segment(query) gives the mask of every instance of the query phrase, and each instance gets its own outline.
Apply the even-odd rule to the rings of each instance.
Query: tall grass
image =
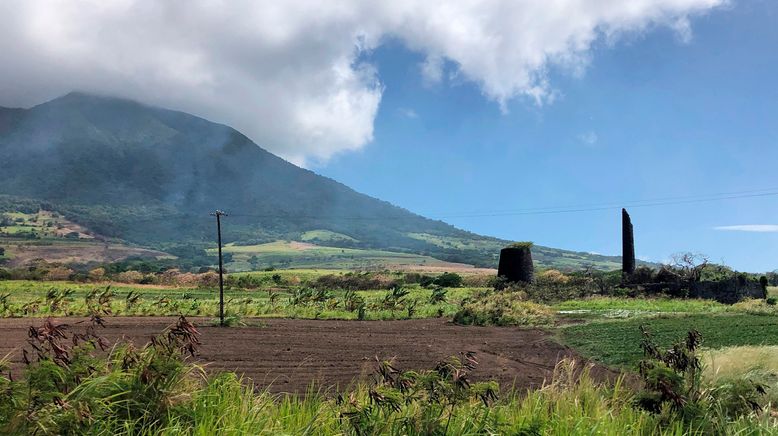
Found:
[[[703,356],[704,375],[711,383],[719,385],[730,383],[743,379],[766,386],[766,393],[768,401],[774,405],[778,405],[778,346],[739,346],[707,351]]]
[[[705,426],[671,413],[654,414],[636,407],[634,392],[620,379],[610,384],[599,384],[591,375],[589,366],[581,367],[573,360],[560,361],[551,379],[542,388],[526,392],[510,392],[496,400],[494,384],[469,382],[467,373],[474,367],[469,353],[462,359],[450,359],[427,371],[401,371],[386,363],[379,363],[374,383],[363,382],[340,394],[312,389],[305,395],[273,395],[228,372],[209,376],[200,367],[185,362],[181,353],[197,342],[194,328],[183,320],[142,350],[124,344],[114,347],[105,358],[93,353],[89,342],[64,350],[45,346],[56,326],[39,329],[36,337],[42,337],[42,356],[29,363],[23,378],[14,381],[0,375],[0,434],[189,435],[387,435],[582,434],[622,435],[739,434],[764,434],[778,432],[775,420],[766,413],[751,412],[732,419],[715,407],[707,407]]]
[[[321,292],[307,288],[298,287],[284,290],[227,290],[225,306],[227,313],[242,317],[275,317],[317,319],[344,319],[387,320],[417,318],[450,317],[458,310],[461,301],[469,297],[475,290],[471,288],[455,288],[447,289],[443,298],[435,300],[431,298],[437,289],[428,289],[412,286],[406,289],[408,293],[400,298],[387,300],[394,290],[358,291],[329,290]],[[87,316],[95,311],[95,305],[106,315],[125,316],[215,316],[218,312],[218,297],[216,292],[203,289],[182,288],[178,289],[152,289],[140,287],[87,286],[67,283],[52,283],[50,287],[33,287],[34,282],[0,282],[0,317]],[[360,315],[359,305],[348,304],[355,298],[364,303],[364,313]],[[301,298],[302,293],[308,296]]]

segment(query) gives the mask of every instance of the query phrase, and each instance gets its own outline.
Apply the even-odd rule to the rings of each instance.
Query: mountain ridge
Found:
[[[208,213],[217,208],[230,212],[229,224],[225,229],[225,242],[252,244],[282,239],[299,240],[305,232],[322,230],[349,236],[329,242],[333,246],[392,250],[433,256],[443,260],[493,267],[504,240],[478,235],[423,216],[354,190],[334,180],[296,166],[267,151],[236,130],[187,113],[160,108],[125,99],[75,92],[26,109],[0,107],[0,153],[7,158],[0,162],[0,194],[45,201],[69,219],[105,235],[152,248],[177,252],[186,244],[201,248],[212,245],[213,226]],[[619,258],[537,247],[540,265],[553,266],[552,258],[578,259],[573,265],[580,267],[600,262],[617,263]]]

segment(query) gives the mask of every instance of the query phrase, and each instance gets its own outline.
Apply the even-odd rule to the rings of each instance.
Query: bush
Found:
[[[446,272],[436,278],[433,282],[434,285],[444,287],[454,288],[462,286],[463,279],[459,274]]]
[[[526,326],[553,325],[554,317],[554,312],[547,306],[523,300],[524,295],[520,292],[487,292],[476,296],[473,300],[463,302],[460,310],[454,315],[453,320],[455,324],[469,325]]]
[[[89,271],[88,276],[90,280],[95,281],[102,281],[105,277],[106,272],[105,268],[99,267],[93,269]]]
[[[463,276],[462,281],[462,286],[467,287],[483,288],[488,287],[494,287],[497,277],[496,275],[488,274],[471,274]]]
[[[73,273],[73,270],[65,267],[60,266],[56,266],[48,270],[46,274],[46,279],[48,280],[57,281],[68,280]]]
[[[396,278],[383,274],[363,272],[365,273],[349,273],[343,274],[330,274],[318,277],[312,286],[317,289],[325,289],[330,290],[334,289],[351,290],[367,290],[390,289],[397,287],[399,284]]]
[[[116,280],[120,282],[127,283],[132,283],[139,284],[144,277],[144,274],[138,271],[126,271],[120,273],[116,276]]]
[[[655,280],[655,274],[653,270],[649,267],[645,266],[638,266],[632,274],[625,278],[627,282],[636,284],[653,283]]]
[[[686,338],[679,340],[668,350],[661,349],[647,330],[641,327],[644,338],[641,345],[645,358],[638,364],[645,388],[636,398],[636,405],[650,412],[665,415],[665,419],[675,419],[685,422],[707,434],[719,434],[718,428],[725,426],[728,420],[737,419],[762,410],[766,385],[741,377],[722,380],[712,386],[705,383],[703,376],[703,367],[699,349],[702,343],[702,335],[694,330],[688,332]]]
[[[538,285],[544,284],[557,285],[562,285],[570,283],[570,277],[557,270],[551,269],[542,272],[536,275],[535,280]]]

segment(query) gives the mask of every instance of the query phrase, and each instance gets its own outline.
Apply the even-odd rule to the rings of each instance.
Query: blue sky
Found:
[[[341,181],[365,193],[478,233],[577,250],[619,255],[619,209],[557,214],[462,217],[496,211],[575,205],[623,204],[627,201],[772,189],[778,193],[778,97],[778,4],[773,0],[570,0],[541,1],[490,0],[340,1],[336,4],[317,0],[189,2],[183,11],[178,3],[134,0],[95,3],[81,0],[53,4],[44,0],[6,0],[0,8],[0,106],[29,107],[76,90],[124,97],[201,116],[236,128],[272,153]],[[694,251],[742,270],[759,271],[778,269],[778,195],[631,209],[639,257],[661,262],[677,251]]]
[[[580,75],[551,67],[548,77],[556,99],[541,105],[522,97],[509,100],[506,113],[473,82],[456,77],[456,68],[448,64],[441,83],[431,84],[418,71],[424,58],[398,41],[386,43],[364,56],[374,65],[384,89],[375,122],[374,140],[360,150],[340,154],[312,169],[361,191],[424,215],[437,217],[466,230],[513,240],[531,240],[542,245],[607,254],[620,254],[619,210],[533,215],[456,217],[464,214],[520,209],[610,203],[769,189],[778,193],[778,3],[766,1],[738,2],[691,19],[692,37],[686,42],[672,29],[658,28],[608,43],[600,38],[591,49],[589,64]],[[778,235],[776,227],[752,228],[759,231],[716,230],[717,226],[778,225],[778,195],[629,209],[634,221],[637,256],[658,262],[681,250],[701,253],[740,270],[763,271],[778,269]]]

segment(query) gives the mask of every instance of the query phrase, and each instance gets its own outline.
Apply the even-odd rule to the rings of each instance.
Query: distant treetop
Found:
[[[520,242],[516,242],[512,244],[511,244],[506,248],[523,248],[530,249],[534,245],[533,242],[527,241],[524,241]]]

